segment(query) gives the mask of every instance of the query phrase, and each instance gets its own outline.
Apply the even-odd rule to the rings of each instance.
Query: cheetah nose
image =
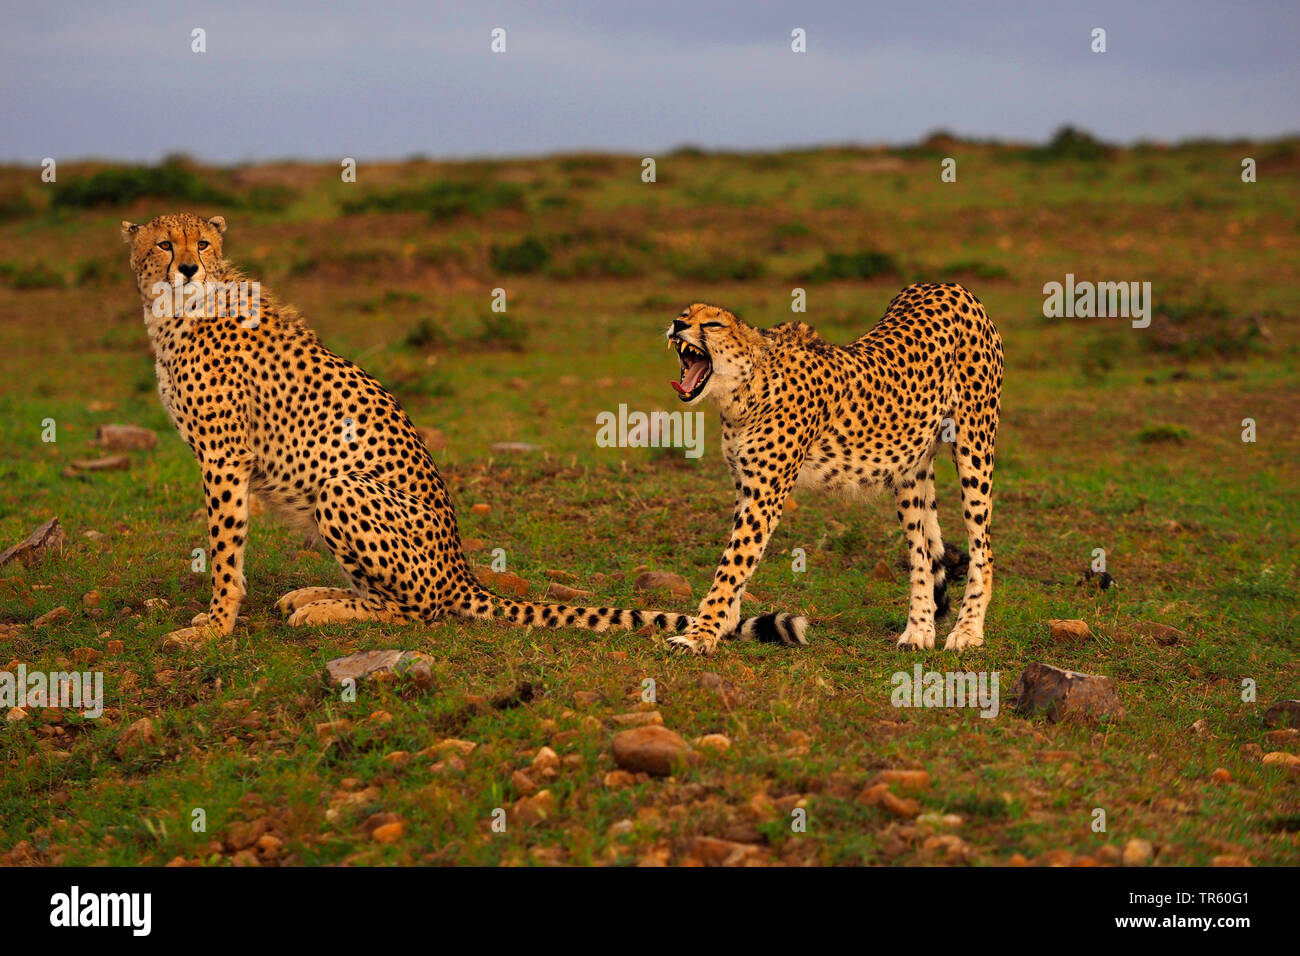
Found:
[[[674,334],[679,333],[688,327],[688,323],[681,319],[675,319],[673,322],[672,329]]]
[[[197,271],[197,264],[182,264],[177,267],[179,272],[182,273],[187,280],[191,279]]]

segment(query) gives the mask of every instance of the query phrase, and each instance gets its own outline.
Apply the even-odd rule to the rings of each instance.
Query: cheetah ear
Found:
[[[208,223],[215,228],[220,234],[224,234],[227,227],[225,218],[220,216],[216,216],[209,219]]]
[[[121,234],[123,241],[128,243],[132,242],[139,228],[139,225],[123,220],[120,225]]]

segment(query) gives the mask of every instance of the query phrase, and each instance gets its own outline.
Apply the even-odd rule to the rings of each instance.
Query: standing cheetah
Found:
[[[960,479],[970,553],[969,579],[957,621],[944,646],[958,650],[983,644],[983,623],[992,590],[993,554],[990,544],[991,486],[1003,367],[1001,338],[978,300],[959,284],[918,284],[903,288],[871,331],[847,346],[830,345],[805,323],[787,323],[768,330],[754,329],[723,309],[693,303],[670,326],[667,337],[679,355],[681,376],[672,383],[682,402],[695,403],[707,395],[720,410],[723,448],[737,493],[731,538],[695,622],[681,635],[668,639],[676,648],[707,654],[736,623],[742,595],[777,525],[790,490],[799,486],[856,496],[882,487],[893,491],[908,543],[911,590],[907,626],[897,641],[902,648],[933,648],[937,613],[947,610],[943,553],[934,489],[934,459],[942,442],[949,441]]]
[[[187,642],[232,633],[245,592],[244,558],[250,493],[255,492],[296,529],[322,538],[351,580],[350,588],[308,587],[286,594],[277,605],[293,626],[352,620],[434,621],[448,614],[483,619],[499,616],[513,624],[593,629],[653,625],[678,631],[692,624],[690,616],[660,612],[528,603],[499,598],[480,585],[464,560],[451,500],[429,452],[396,398],[363,370],[325,348],[295,310],[262,293],[232,309],[236,284],[248,281],[221,256],[225,219],[179,215],[159,217],[146,225],[122,223],[156,361],[159,392],[168,415],[202,466],[213,578],[209,611],[169,636]],[[793,626],[789,615],[767,615],[745,622],[745,635],[776,640]],[[164,298],[164,293],[184,286],[184,295]]]

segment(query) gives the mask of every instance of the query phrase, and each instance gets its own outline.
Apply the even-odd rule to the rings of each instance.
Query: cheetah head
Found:
[[[670,382],[683,403],[694,404],[709,393],[720,400],[733,394],[748,378],[753,368],[753,337],[756,333],[727,310],[695,302],[674,320],[667,333],[669,343],[677,351],[680,364],[680,380]]]
[[[143,225],[122,221],[121,228],[122,239],[130,245],[130,264],[142,296],[147,301],[153,299],[155,283],[175,284],[202,283],[217,272],[218,265],[222,260],[222,236],[226,228],[225,219],[219,216],[208,219],[186,214],[160,216]]]

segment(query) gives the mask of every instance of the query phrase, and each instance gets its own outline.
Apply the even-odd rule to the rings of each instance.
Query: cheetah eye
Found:
[[[702,323],[700,327],[702,329],[718,327],[723,327],[725,323],[713,321],[715,322],[710,322]]]
[[[199,250],[206,250],[209,246],[209,242],[205,240],[200,240],[197,245]]]
[[[158,247],[166,251],[170,251],[172,247],[171,241],[162,241],[158,243]]]

